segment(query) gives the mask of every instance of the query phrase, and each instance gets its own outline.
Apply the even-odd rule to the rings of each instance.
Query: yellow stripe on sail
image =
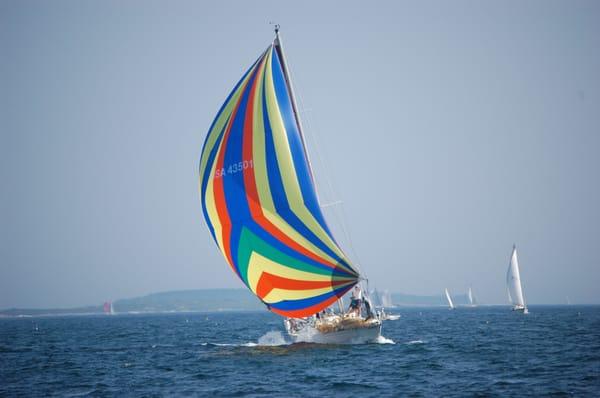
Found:
[[[291,209],[313,233],[339,257],[349,263],[344,254],[317,221],[305,205],[303,199],[287,138],[286,130],[277,103],[273,79],[271,62],[267,62],[266,85],[267,86],[266,95],[267,109],[276,151],[276,156],[280,171],[287,199]],[[347,269],[352,273],[354,270]]]
[[[252,74],[251,70],[246,76],[243,81],[238,87],[235,93],[231,97],[216,121],[208,135],[208,138],[200,159],[200,179],[204,174],[205,168],[210,154],[216,143],[218,137],[229,117],[233,111],[235,104],[237,104],[239,96],[244,90]],[[258,63],[252,68],[255,69],[258,65]]]
[[[333,276],[325,274],[318,274],[295,269],[274,261],[256,252],[252,252],[249,259],[248,266],[248,279],[249,287],[256,293],[258,283],[263,272],[267,271],[270,274],[290,279],[313,281],[331,281]]]
[[[259,84],[256,91],[254,99],[253,128],[253,159],[254,171],[259,199],[263,214],[268,220],[292,240],[299,244],[312,253],[332,264],[336,264],[336,260],[324,252],[289,225],[283,218],[278,215],[273,202],[267,173],[265,133],[263,114],[262,101],[264,94],[263,84]],[[259,82],[263,81],[265,70],[263,66],[258,73]],[[265,63],[270,65],[272,52],[271,51]]]
[[[210,172],[206,188],[205,201],[206,209],[213,228],[218,247],[225,254],[222,236],[222,228],[217,211],[214,193],[214,177],[218,161],[219,155],[223,149],[224,141],[224,135],[220,134],[226,124],[232,122],[231,116],[240,96],[244,91],[253,71],[260,64],[257,64],[247,75],[236,91],[232,96],[209,133],[209,137],[201,158],[200,173],[200,190],[205,167],[210,167]],[[211,165],[207,164],[209,155],[216,144],[218,148]]]
[[[221,151],[224,140],[222,138],[219,143],[219,147],[217,151],[217,155],[210,166],[211,168],[208,182],[206,188],[205,202],[206,208],[209,218],[214,230],[214,234],[219,248],[225,254],[222,238],[222,228],[217,211],[214,193],[214,177],[216,169],[218,154]]]
[[[286,266],[261,255],[259,253],[253,252],[250,256],[248,264],[248,281],[250,289],[257,295],[258,284],[264,271],[279,277],[296,280],[307,281],[320,281],[325,282],[348,281],[334,287],[337,288],[357,283],[354,278],[333,277],[330,275],[323,275],[302,271],[292,268]],[[296,290],[291,290],[275,288],[261,299],[267,303],[274,303],[286,300],[295,300],[318,296],[334,290],[333,286],[324,288]]]
[[[266,303],[276,303],[287,300],[299,300],[308,298],[315,297],[328,293],[335,289],[328,287],[326,288],[317,289],[301,290],[288,290],[275,288],[261,300]],[[350,281],[344,284],[338,285],[335,287],[336,289],[356,283],[355,281]]]

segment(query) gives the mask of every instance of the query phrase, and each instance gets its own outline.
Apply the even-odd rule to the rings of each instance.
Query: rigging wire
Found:
[[[325,207],[333,207],[333,214],[341,228],[344,236],[352,253],[352,256],[355,260],[355,266],[364,279],[367,283],[367,292],[368,290],[368,279],[360,266],[361,262],[352,240],[346,220],[346,215],[343,202],[335,199],[340,197],[335,189],[331,177],[328,172],[330,169],[319,149],[318,135],[319,135],[317,124],[311,120],[311,109],[305,107],[305,103],[298,89],[299,85],[295,85],[295,93],[301,109],[297,112],[302,113],[305,137],[308,146],[309,142],[313,143],[311,152],[315,153],[323,175],[333,203],[329,205],[323,206],[319,203],[322,209]],[[288,72],[290,76],[290,80],[296,81],[292,71],[292,67],[288,64]],[[340,214],[335,210],[338,206],[340,209]],[[316,172],[313,169],[313,174]]]

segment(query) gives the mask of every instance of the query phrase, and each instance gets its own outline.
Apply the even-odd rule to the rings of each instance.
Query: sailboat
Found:
[[[400,315],[388,313],[386,309],[393,308],[393,304],[389,290],[378,291],[376,288],[375,290],[371,292],[371,296],[372,302],[375,306],[378,317],[383,320],[396,320],[400,319]]]
[[[364,279],[336,241],[324,217],[319,201],[314,177],[279,32],[276,25],[274,40],[250,67],[235,86],[216,115],[205,140],[200,159],[199,180],[202,211],[210,233],[229,266],[248,289],[262,301],[269,310],[283,317],[285,328],[292,340],[325,343],[344,343],[365,342],[377,339],[381,334],[382,321],[367,307],[366,315],[344,313],[341,298]],[[337,302],[340,308],[337,314],[331,307]]]
[[[472,290],[471,286],[470,288],[469,286],[468,293],[469,306],[474,307],[477,305]]]
[[[389,308],[394,307],[390,292],[388,290],[384,290],[381,297],[382,305],[384,307]]]
[[[509,301],[513,306],[513,311],[521,311],[526,314],[528,313],[523,294],[517,255],[516,245],[513,245],[513,248],[507,273],[507,288]]]
[[[449,306],[449,309],[455,309],[455,307],[448,290],[446,287],[445,291],[445,295]]]
[[[113,315],[115,314],[114,307],[112,301],[105,301],[103,305],[103,310],[104,314],[109,315]]]

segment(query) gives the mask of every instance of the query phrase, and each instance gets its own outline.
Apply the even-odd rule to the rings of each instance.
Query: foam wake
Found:
[[[425,342],[421,340],[412,340],[414,341],[410,341],[405,344],[407,345],[411,345],[424,344]]]
[[[291,344],[285,338],[280,331],[275,331],[270,331],[265,334],[258,339],[258,344],[256,345],[263,346],[279,346]]]
[[[375,339],[374,343],[379,344],[397,344],[391,339],[389,339],[381,335],[380,335]]]
[[[206,342],[200,344],[203,346],[226,347],[268,347],[288,345],[291,343],[286,341],[284,337],[280,331],[273,330],[266,333],[259,338],[257,342],[237,343],[220,343]]]
[[[258,342],[236,343],[219,343],[207,342],[201,343],[202,346],[223,347],[273,347],[290,345],[293,343],[285,338],[281,331],[272,330],[259,337]],[[351,344],[396,344],[393,340],[380,335],[374,340],[365,340],[359,339],[350,343]],[[296,343],[317,343],[313,335],[310,330],[307,330],[296,339]]]

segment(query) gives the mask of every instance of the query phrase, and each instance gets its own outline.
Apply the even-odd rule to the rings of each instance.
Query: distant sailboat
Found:
[[[376,307],[380,307],[382,306],[381,301],[381,295],[379,291],[375,288],[369,292],[369,294],[371,298],[371,303]]]
[[[469,286],[468,295],[469,304],[471,307],[475,307],[477,305],[476,301],[472,292],[472,288],[470,287]]]
[[[518,263],[516,246],[514,244],[507,273],[507,289],[510,303],[513,305],[513,311],[521,311],[524,313],[528,313],[523,294]]]
[[[449,306],[449,309],[454,309],[455,307],[452,300],[448,290],[446,287],[445,291],[445,295]]]
[[[382,306],[387,308],[394,307],[390,292],[388,290],[384,290],[380,297]]]
[[[384,307],[388,308],[390,307],[394,307],[390,292],[386,290],[381,291],[377,289],[375,289],[370,292],[370,296],[372,303],[375,307]]]
[[[115,313],[112,301],[108,301],[103,303],[103,312],[107,315],[114,315]]]

